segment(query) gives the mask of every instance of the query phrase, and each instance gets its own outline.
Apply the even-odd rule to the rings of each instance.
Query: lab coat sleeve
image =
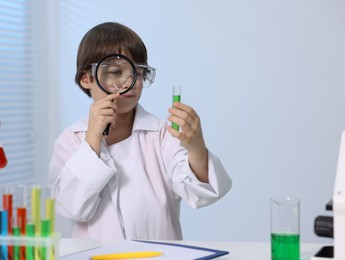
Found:
[[[169,180],[170,178],[170,185],[177,196],[181,197],[187,204],[193,208],[198,208],[206,206],[215,202],[224,196],[230,189],[232,185],[232,181],[229,176],[218,157],[208,150],[208,165],[209,183],[204,183],[198,180],[196,176],[190,168],[188,160],[188,154],[187,150],[180,146],[176,139],[174,140],[169,140],[163,145],[170,148],[166,149],[162,149],[166,151],[165,159],[166,157],[166,164]]]
[[[208,151],[208,158],[209,156],[208,165],[209,183],[204,183],[199,181],[191,169],[188,162],[188,157],[184,160],[175,166],[172,170],[172,181],[175,193],[185,200],[187,204],[193,208],[198,208],[206,206],[211,204],[215,202],[224,196],[231,188],[232,182],[226,171],[222,165],[219,159],[215,155]]]
[[[56,201],[56,210],[60,215],[73,220],[82,222],[90,219],[95,213],[100,200],[100,194],[103,188],[114,174],[114,170],[98,157],[83,137],[79,139],[75,133],[64,131],[55,143],[54,149],[54,153],[49,166],[50,176],[50,181],[53,187],[53,195]]]

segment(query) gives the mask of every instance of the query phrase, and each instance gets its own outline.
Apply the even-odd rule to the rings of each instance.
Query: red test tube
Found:
[[[11,185],[7,185],[4,187],[3,200],[3,209],[7,211],[8,213],[8,234],[12,234],[12,222],[13,204],[13,194],[12,187]]]
[[[17,188],[16,192],[17,204],[16,214],[17,218],[17,222],[20,230],[20,234],[23,236],[26,235],[27,214],[27,186],[25,185],[19,185]],[[20,260],[24,260],[26,259],[25,254],[25,250],[26,252],[25,246],[21,246],[20,249]]]
[[[7,210],[8,218],[8,234],[11,235],[12,235],[12,224],[13,218],[12,220],[13,212],[13,190],[11,185],[6,185],[4,186],[3,201],[3,208],[6,212]],[[8,246],[8,257],[9,259],[13,259],[13,246]]]

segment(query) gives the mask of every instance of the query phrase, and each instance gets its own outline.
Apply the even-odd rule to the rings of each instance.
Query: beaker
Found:
[[[271,198],[270,208],[271,214],[271,260],[300,260],[300,200],[296,198],[288,197],[284,197],[282,198]]]

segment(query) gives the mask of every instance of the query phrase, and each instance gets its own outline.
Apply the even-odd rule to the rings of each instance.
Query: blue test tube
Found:
[[[1,236],[7,236],[8,234],[8,214],[6,210],[2,210],[1,208],[0,213],[0,232]],[[0,248],[0,256],[2,260],[7,260],[8,258],[8,247],[6,242],[2,242]]]

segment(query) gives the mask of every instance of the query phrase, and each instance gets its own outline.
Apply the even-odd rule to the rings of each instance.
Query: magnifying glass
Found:
[[[111,94],[118,93],[121,95],[126,93],[130,91],[134,86],[136,82],[137,78],[137,73],[135,65],[127,56],[120,54],[110,54],[102,59],[99,63],[92,64],[92,75],[95,77],[98,87],[107,94]],[[108,135],[111,123],[109,123],[103,133],[103,135]]]

